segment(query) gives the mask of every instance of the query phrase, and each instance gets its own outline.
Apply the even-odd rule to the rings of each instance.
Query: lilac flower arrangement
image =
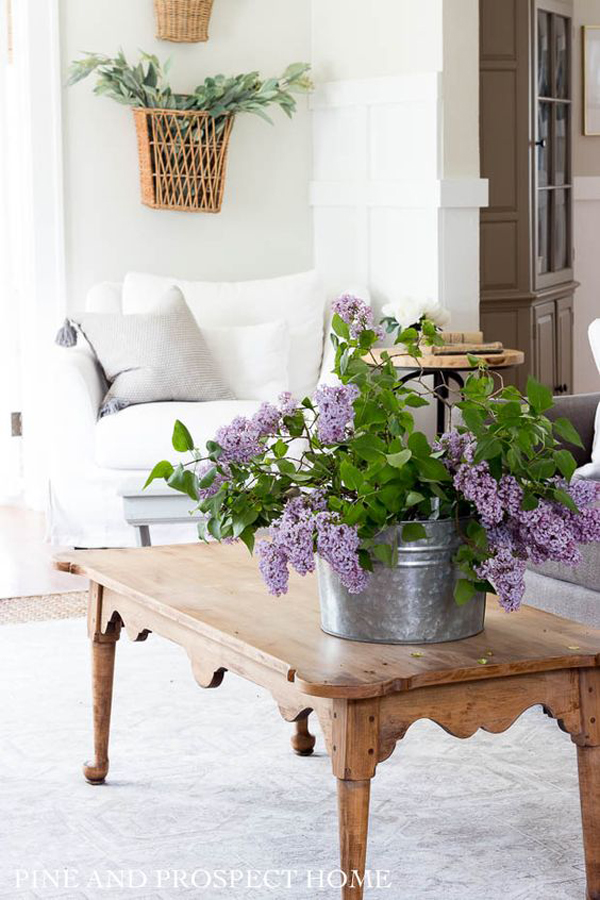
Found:
[[[253,417],[237,417],[199,451],[184,424],[175,422],[173,448],[190,454],[189,460],[175,466],[165,459],[155,466],[146,483],[159,478],[198,501],[200,538],[229,542],[240,540],[254,553],[256,532],[269,529],[269,536],[256,542],[260,571],[269,591],[277,597],[287,592],[290,568],[302,576],[314,571],[317,553],[336,572],[343,586],[354,595],[367,590],[374,566],[395,564],[398,547],[381,541],[387,530],[401,524],[401,542],[415,542],[425,537],[424,520],[453,518],[463,539],[455,561],[461,573],[454,592],[458,604],[467,603],[477,591],[494,591],[507,612],[518,609],[523,598],[525,563],[552,560],[575,566],[580,561],[580,545],[600,540],[600,496],[595,482],[571,481],[577,464],[565,444],[580,445],[579,435],[566,418],[552,422],[545,414],[552,405],[551,391],[530,378],[525,396],[490,372],[478,358],[472,357],[473,369],[450,411],[460,409],[460,423],[432,442],[416,428],[411,410],[431,403],[432,392],[422,377],[406,385],[401,382],[388,351],[377,357],[371,352],[384,333],[374,322],[372,310],[358,298],[346,294],[335,301],[332,328],[337,384],[320,386],[312,397],[298,402],[285,393],[276,404],[264,403]],[[436,325],[425,315],[406,329],[389,315],[382,323],[419,363],[423,346],[442,343]]]

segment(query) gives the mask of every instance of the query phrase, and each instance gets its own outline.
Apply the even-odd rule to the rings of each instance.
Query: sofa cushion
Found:
[[[179,289],[172,286],[148,313],[129,316],[88,312],[72,317],[94,352],[110,385],[99,412],[101,417],[130,405],[160,401],[203,401],[233,399],[234,395],[224,379],[206,342]]]
[[[214,327],[202,327],[201,332],[218,367],[236,399],[247,400],[275,401],[281,393],[289,389],[289,374],[290,335],[287,323],[282,321],[250,326]]]
[[[578,566],[572,567],[556,562],[549,562],[539,565],[535,565],[530,562],[527,566],[528,570],[557,580],[600,592],[600,544],[595,543],[581,546],[582,560]]]
[[[284,319],[290,330],[290,389],[296,397],[301,398],[313,392],[318,380],[323,346],[323,329],[326,296],[316,271],[270,279],[242,282],[215,282],[187,281],[177,278],[138,273],[127,273],[123,286],[122,307],[124,314],[146,312],[172,284],[180,287],[192,312],[200,326],[214,327],[238,325],[254,325]]]
[[[150,470],[159,460],[166,459],[173,461],[184,460],[187,456],[178,454],[172,447],[171,440],[175,419],[182,421],[190,431],[197,447],[203,447],[206,441],[213,438],[218,428],[229,423],[235,416],[252,416],[261,404],[257,401],[211,401],[202,403],[184,402],[161,402],[128,407],[117,413],[100,419],[95,428],[95,461],[101,468]]]

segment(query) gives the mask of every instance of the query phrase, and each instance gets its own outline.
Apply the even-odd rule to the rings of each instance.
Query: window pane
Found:
[[[559,271],[567,267],[569,262],[568,241],[568,210],[567,206],[568,198],[568,190],[558,190],[553,192],[554,196],[554,213],[553,217],[554,247],[553,271]]]
[[[568,160],[567,155],[568,151],[569,111],[567,104],[556,103],[556,113],[555,136],[555,184],[562,185],[569,181],[568,164]]]
[[[540,187],[548,185],[550,180],[549,166],[550,164],[550,128],[551,104],[541,101],[538,105],[538,135],[537,152],[538,184]]]
[[[548,273],[549,267],[549,192],[541,189],[538,193],[538,274]]]
[[[555,95],[560,98],[568,98],[569,94],[568,73],[568,47],[567,38],[568,32],[567,23],[567,19],[561,16],[554,16],[555,42]]]
[[[550,79],[550,14],[540,11],[538,13],[538,94],[541,96],[551,96]]]

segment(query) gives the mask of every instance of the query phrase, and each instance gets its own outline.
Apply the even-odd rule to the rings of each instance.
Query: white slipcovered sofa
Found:
[[[124,520],[120,489],[135,482],[142,486],[150,469],[159,460],[177,458],[170,442],[174,419],[184,421],[199,447],[237,415],[251,416],[275,389],[289,389],[298,399],[311,393],[332,368],[332,353],[323,353],[327,308],[325,292],[315,271],[268,280],[236,283],[187,282],[177,279],[129,272],[122,284],[102,283],[91,289],[86,300],[86,311],[127,314],[149,312],[173,284],[180,287],[200,328],[229,328],[233,326],[258,326],[265,323],[285,323],[285,365],[279,365],[277,384],[264,385],[256,394],[257,398],[206,402],[157,402],[132,406],[98,419],[98,411],[107,388],[101,368],[88,344],[81,337],[76,348],[55,348],[54,394],[56,398],[51,439],[48,520],[48,538],[52,544],[83,547],[122,547],[135,545],[134,531]],[[256,369],[275,348],[261,345],[262,328],[247,332],[256,336],[254,346],[231,340],[232,351],[223,364],[227,367],[241,366],[240,352],[244,353],[246,367],[256,359]],[[195,528],[187,525],[153,528],[154,542],[194,540]]]

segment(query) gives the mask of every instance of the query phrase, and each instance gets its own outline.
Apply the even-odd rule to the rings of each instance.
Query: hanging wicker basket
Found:
[[[154,4],[157,26],[156,38],[176,42],[204,42],[208,40],[208,28],[214,0],[154,0]]]
[[[142,202],[151,208],[214,213],[220,213],[224,190],[227,154],[234,116],[215,119],[206,112],[139,108],[133,111],[137,135]]]

